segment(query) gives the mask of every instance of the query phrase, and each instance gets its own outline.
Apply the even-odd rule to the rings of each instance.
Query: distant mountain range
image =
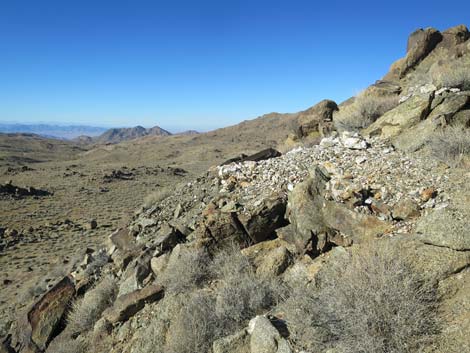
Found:
[[[67,139],[73,139],[79,136],[84,135],[92,137],[100,135],[107,130],[106,128],[81,125],[62,125],[40,124],[28,124],[6,123],[0,123],[0,132],[9,133],[31,133],[50,138]]]
[[[106,131],[98,137],[93,138],[93,142],[100,143],[118,143],[122,141],[130,140],[146,136],[167,136],[171,135],[171,133],[157,126],[147,129],[141,126],[137,126],[130,128],[113,128]],[[83,136],[79,138],[83,140]]]
[[[150,128],[146,128],[139,126],[128,128],[114,128],[108,129],[101,127],[96,127],[81,125],[67,125],[31,124],[16,124],[0,123],[0,133],[23,133],[34,134],[49,138],[62,139],[71,140],[80,144],[89,144],[96,143],[101,144],[118,143],[123,141],[130,140],[147,136],[168,136],[173,134],[157,126]],[[198,132],[193,130],[189,130],[178,134],[198,134]]]

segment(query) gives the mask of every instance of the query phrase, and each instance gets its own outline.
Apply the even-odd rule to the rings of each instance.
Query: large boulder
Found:
[[[424,216],[418,221],[416,229],[420,240],[426,243],[441,247],[445,247],[456,250],[462,251],[466,251],[470,250],[470,222],[469,220],[470,214],[465,214],[455,209],[446,208],[435,210]]]
[[[151,271],[150,264],[153,252],[152,249],[148,249],[142,252],[141,254],[131,261],[122,275],[122,279],[119,288],[118,296],[121,296],[141,288],[144,281],[149,275]]]
[[[358,243],[372,240],[378,236],[388,233],[391,228],[390,224],[374,216],[369,215],[356,212],[339,203],[331,201],[326,201],[323,208],[321,210],[324,222],[329,229],[339,232],[348,239],[352,240],[353,242]],[[347,245],[348,241],[342,238],[335,237],[331,240],[337,245]]]
[[[44,350],[52,339],[60,332],[60,328],[64,321],[66,312],[75,294],[75,287],[70,277],[65,277],[50,290],[36,303],[32,307],[27,316],[31,331],[31,340],[40,350]]]
[[[267,148],[251,155],[241,154],[242,155],[227,160],[220,164],[220,166],[222,166],[230,164],[236,162],[236,163],[240,163],[248,161],[260,161],[278,157],[282,155],[281,154],[280,152],[272,148]]]
[[[330,179],[329,174],[321,168],[316,167],[312,177],[297,185],[289,195],[286,216],[289,220],[293,229],[283,235],[284,240],[295,244],[298,252],[309,252],[313,254],[321,253],[327,250],[333,245],[349,245],[353,242],[361,242],[368,241],[389,231],[391,225],[373,216],[359,213],[354,211],[343,204],[325,199],[324,195],[326,184]]]
[[[470,37],[470,33],[467,27],[463,24],[448,29],[442,32],[443,39],[441,45],[447,47],[451,48],[467,41]]]
[[[287,268],[290,264],[292,260],[292,255],[289,251],[285,246],[281,246],[272,250],[263,258],[257,269],[256,273],[263,277],[271,278],[279,275],[283,273]]]
[[[441,42],[443,37],[440,32],[433,28],[428,28],[424,29],[418,29],[409,36],[407,44],[407,55],[393,64],[388,74],[384,78],[384,80],[395,80],[403,77],[418,64]]]
[[[363,131],[363,135],[374,136],[379,136],[383,138],[391,138],[396,136],[416,125],[421,121],[425,119],[429,113],[432,100],[434,95],[432,92],[428,94],[420,94],[413,96],[395,108],[386,113]]]
[[[273,195],[273,196],[262,200],[255,208],[248,213],[238,215],[238,218],[251,239],[255,243],[257,243],[265,240],[272,236],[275,230],[285,225],[284,215],[286,208],[286,198],[282,195]]]
[[[442,130],[442,128],[446,126],[445,120],[442,117],[438,116],[432,118],[430,117],[405,130],[400,134],[394,137],[391,142],[395,148],[401,151],[408,152],[414,152],[420,149],[427,144],[436,133]]]
[[[157,232],[150,242],[158,249],[164,252],[173,249],[176,245],[184,240],[184,235],[177,229],[168,224],[164,224]]]
[[[331,127],[331,123],[333,118],[333,112],[338,110],[338,106],[334,101],[330,100],[323,100],[307,110],[300,113],[298,119],[297,135],[300,137],[306,137],[312,134],[321,133],[325,134]]]
[[[429,114],[428,118],[436,118],[440,117],[444,118],[446,122],[450,123],[452,121],[452,117],[466,106],[470,100],[470,96],[466,94],[462,94],[463,92],[459,94],[453,94],[448,96],[444,98],[440,104],[433,108],[432,112]]]
[[[292,351],[289,344],[286,339],[283,338],[277,330],[265,316],[258,316],[250,321],[248,331],[251,335],[250,340],[250,345],[251,353],[291,353]]]
[[[387,239],[384,241],[391,241],[400,253],[417,272],[433,281],[440,281],[461,271],[470,265],[470,252],[466,251],[458,251],[445,247],[433,245],[424,241],[420,235],[406,234]]]
[[[313,182],[311,178],[297,185],[289,195],[288,200],[288,205],[286,215],[292,225],[293,231],[285,234],[285,240],[294,244],[299,252],[303,252],[306,250],[313,250],[318,251],[323,250],[323,246],[318,247],[314,243],[315,249],[312,249],[312,238],[315,238],[315,241],[323,243],[327,236],[327,229],[323,222],[322,214],[319,212],[323,200],[319,193],[312,187]]]
[[[470,331],[470,296],[467,294],[470,293],[470,270],[466,269],[439,282],[438,292],[441,299],[439,306],[444,327],[437,339],[437,346],[442,347],[441,351],[448,353],[457,353],[464,352],[468,349],[469,343],[468,335],[464,334]]]
[[[440,97],[433,100],[432,107],[439,98],[439,102],[428,115],[425,120],[420,121],[415,125],[403,130],[401,134],[395,136],[392,140],[393,145],[400,150],[407,152],[413,152],[419,149],[429,142],[434,134],[439,131],[448,124],[453,122],[455,114],[467,105],[470,100],[470,97],[464,94],[453,94],[446,97]]]
[[[117,298],[112,307],[108,308],[103,312],[103,316],[109,323],[114,324],[118,322],[124,322],[141,310],[147,303],[151,303],[159,300],[163,298],[164,292],[163,287],[157,284],[151,284],[144,288],[136,290],[130,293],[124,295]]]
[[[221,244],[234,242],[244,246],[250,243],[250,239],[239,219],[236,212],[224,212],[214,204],[210,203],[203,212],[203,219],[194,232],[194,237],[199,241],[205,243],[214,243]]]

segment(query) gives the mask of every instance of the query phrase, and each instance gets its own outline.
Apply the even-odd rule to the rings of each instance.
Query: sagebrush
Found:
[[[171,195],[172,191],[170,188],[166,187],[162,187],[162,188],[149,194],[144,198],[143,203],[144,208],[148,208],[162,201]]]
[[[461,58],[456,60],[450,61],[445,63],[445,65],[440,65],[434,66],[431,73],[432,81],[436,87],[440,88],[444,87],[451,88],[458,88],[462,90],[470,90],[470,75],[469,64],[470,64],[466,58]]]
[[[225,249],[219,251],[203,270],[205,281],[189,280],[190,286],[178,284],[175,288],[192,289],[191,291],[181,291],[165,298],[157,304],[156,314],[143,335],[135,343],[132,353],[158,353],[162,352],[179,353],[210,352],[215,340],[230,335],[246,326],[249,320],[258,314],[264,313],[280,301],[283,293],[282,287],[276,279],[267,280],[258,277],[249,261],[236,246],[232,245]],[[182,265],[172,265],[176,268],[187,268]],[[173,268],[169,273],[175,273]],[[202,256],[207,260],[206,255]]]
[[[356,96],[354,101],[348,105],[340,107],[339,111],[334,112],[333,120],[336,128],[340,131],[356,131],[365,128],[371,124],[384,114],[398,105],[398,96],[392,95],[384,96],[371,93],[363,92]]]
[[[97,283],[96,286],[87,292],[84,297],[78,300],[72,305],[72,309],[69,314],[67,320],[67,330],[74,336],[92,329],[96,321],[100,318],[103,311],[112,304],[117,294],[117,287],[116,280],[111,277],[105,277]]]
[[[436,320],[437,314],[436,307],[437,297],[433,282],[420,276],[395,249],[387,243],[383,243],[378,246],[367,246],[353,254],[340,273],[323,280],[320,288],[297,288],[283,305],[292,341],[297,348],[315,351],[322,351],[333,348],[345,353],[395,353],[420,352],[425,347],[431,345],[432,339],[438,328]]]
[[[208,278],[208,266],[210,262],[210,256],[204,248],[194,249],[190,249],[183,246],[177,246],[170,256],[169,261],[159,280],[164,286],[167,293],[175,293],[188,292],[196,288],[201,287],[205,284]]]
[[[449,126],[434,135],[429,142],[429,147],[433,156],[445,163],[453,167],[459,166],[464,163],[466,158],[470,157],[470,129],[458,126]]]

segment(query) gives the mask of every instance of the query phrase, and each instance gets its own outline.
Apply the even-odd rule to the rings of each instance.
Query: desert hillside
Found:
[[[409,35],[405,56],[394,63],[384,77],[344,103],[326,99],[298,113],[273,113],[207,133],[170,135],[157,129],[109,132],[106,139],[80,143],[51,140],[32,135],[0,135],[0,291],[0,352],[83,353],[87,352],[174,353],[353,353],[470,352],[470,303],[470,32],[463,24],[446,30],[420,29]]]

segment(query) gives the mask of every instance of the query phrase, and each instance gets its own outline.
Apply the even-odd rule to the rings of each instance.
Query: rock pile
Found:
[[[7,183],[0,185],[0,195],[4,196],[8,196],[16,198],[28,197],[32,196],[35,197],[39,197],[52,195],[52,193],[46,190],[37,189],[31,186],[27,187],[21,187],[13,185],[11,181],[7,182]]]

